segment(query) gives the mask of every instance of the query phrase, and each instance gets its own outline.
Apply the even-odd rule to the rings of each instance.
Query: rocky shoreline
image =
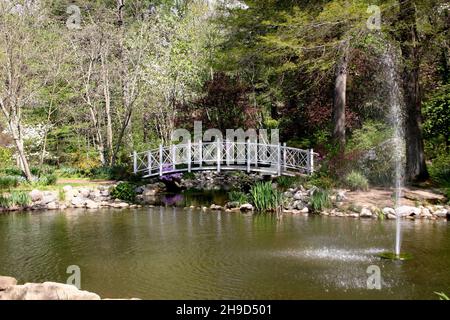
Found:
[[[102,299],[98,294],[87,291],[79,290],[76,286],[54,282],[34,283],[26,283],[18,286],[16,278],[10,277],[0,276],[0,300],[111,300],[109,299]],[[135,298],[130,300],[136,300]]]
[[[289,188],[283,194],[284,202],[280,212],[285,214],[302,215],[316,215],[336,217],[365,218],[388,220],[396,219],[397,215],[409,220],[427,220],[450,219],[450,206],[438,204],[445,199],[437,194],[424,191],[405,193],[410,200],[405,204],[395,209],[389,206],[391,202],[389,191],[384,190],[384,203],[378,199],[375,190],[351,196],[351,192],[347,190],[333,190],[330,194],[331,205],[319,211],[312,210],[311,196],[319,189],[315,187],[307,189],[302,186],[295,188]],[[135,209],[147,206],[160,206],[159,197],[167,192],[167,185],[154,179],[151,183],[136,187],[136,203],[130,203],[111,197],[111,190],[118,184],[101,185],[94,187],[73,187],[68,185],[59,191],[47,191],[33,190],[29,193],[32,203],[25,207],[13,207],[5,209],[0,208],[0,212],[46,210],[63,210],[71,208],[84,209],[100,209],[104,208],[121,209]],[[240,182],[248,186],[253,181],[263,180],[262,176],[256,175],[244,175],[220,174],[203,172],[195,174],[191,179],[183,179],[180,183],[180,190],[193,188],[201,191],[224,190],[236,189]],[[197,209],[206,212],[219,211],[230,212],[240,212],[251,214],[255,212],[251,203],[243,203],[229,202],[224,205],[214,203],[201,206],[191,206],[184,209]],[[278,187],[274,183],[274,188]],[[371,198],[371,202],[366,200]]]

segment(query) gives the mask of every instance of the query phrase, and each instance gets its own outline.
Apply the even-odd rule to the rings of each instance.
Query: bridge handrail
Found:
[[[287,174],[292,175],[293,171],[310,174],[314,173],[314,158],[319,155],[313,151],[290,147],[285,144],[267,144],[258,142],[220,140],[212,142],[191,142],[166,146],[161,145],[157,148],[142,152],[132,152],[134,173],[147,172],[144,177],[159,176],[176,172],[206,170],[240,170],[264,172],[278,175]],[[187,166],[187,168],[177,168],[177,166]]]

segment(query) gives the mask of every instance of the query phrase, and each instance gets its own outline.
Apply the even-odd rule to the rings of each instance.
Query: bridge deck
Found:
[[[201,142],[167,146],[145,152],[133,152],[133,165],[135,174],[142,174],[144,178],[183,172],[204,171],[217,171],[228,170],[252,172],[274,175],[281,175],[312,174],[314,170],[314,158],[315,154],[312,150],[304,150],[279,144],[275,145],[250,142],[240,142],[219,141],[206,143]]]

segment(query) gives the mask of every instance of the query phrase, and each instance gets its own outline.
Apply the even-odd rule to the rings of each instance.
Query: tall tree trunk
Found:
[[[106,59],[105,54],[101,54],[102,77],[103,81],[103,91],[105,102],[106,126],[106,139],[108,154],[108,162],[111,164],[113,156],[113,132],[112,128],[111,105],[110,89],[109,82],[109,74],[106,63]]]
[[[16,128],[18,128],[18,125],[10,122],[8,124],[16,146],[16,149],[18,153],[21,165],[21,168],[27,180],[28,181],[32,181],[33,177],[31,173],[28,161],[25,154],[23,138]]]
[[[408,0],[400,0],[399,27],[399,38],[404,62],[403,75],[402,74],[405,108],[406,159],[406,179],[409,181],[421,181],[428,178],[428,174],[425,161],[424,147],[421,129],[422,120],[421,109],[421,96],[419,79],[420,69],[420,52],[416,21],[416,9],[414,1]]]
[[[346,119],[345,115],[346,99],[346,89],[348,69],[349,51],[349,45],[348,41],[344,43],[342,51],[342,55],[336,69],[336,76],[334,92],[333,111],[333,139],[339,148],[339,152],[343,152],[345,148],[346,136],[345,132],[346,128]]]

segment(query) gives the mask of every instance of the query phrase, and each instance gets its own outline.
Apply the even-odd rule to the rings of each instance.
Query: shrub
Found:
[[[0,163],[2,163],[2,165],[7,165],[11,164],[13,157],[13,155],[11,149],[4,147],[0,146]]]
[[[125,182],[123,182],[114,187],[111,192],[111,196],[114,198],[126,201],[131,202],[135,201],[136,196],[135,185]]]
[[[285,190],[294,186],[299,182],[299,179],[297,177],[283,176],[279,176],[276,181],[278,186],[281,190]]]
[[[21,207],[29,205],[31,203],[31,199],[30,195],[26,192],[22,191],[13,191],[10,196],[10,200],[13,205],[16,205]]]
[[[76,168],[68,167],[63,167],[57,170],[58,176],[66,178],[78,178],[83,176],[81,172]]]
[[[305,186],[309,187],[307,188],[316,187],[327,190],[333,188],[335,184],[335,182],[330,176],[327,172],[321,171],[320,172],[316,172],[310,179]]]
[[[128,168],[125,166],[119,165],[115,165],[117,166],[108,166],[92,168],[87,174],[90,178],[95,179],[120,180],[129,180],[130,178],[130,174],[132,170]]]
[[[431,177],[433,181],[445,187],[450,187],[450,155],[448,154],[442,154],[432,161],[432,165],[429,168],[430,177]]]
[[[10,189],[18,186],[21,180],[19,176],[0,176],[0,190],[3,189]]]
[[[185,180],[190,180],[195,179],[195,174],[192,172],[185,172],[184,174],[183,172],[182,179]]]
[[[0,196],[0,207],[4,208],[8,208],[14,206],[18,206],[23,207],[29,205],[31,202],[31,198],[27,192],[19,191],[13,191],[9,196],[1,195]]]
[[[323,189],[317,189],[312,193],[310,201],[311,203],[311,209],[315,212],[319,212],[326,208],[330,208],[332,204],[331,202],[330,195],[328,191]]]
[[[367,191],[369,187],[368,181],[366,177],[362,174],[359,172],[355,171],[351,171],[345,178],[344,183],[347,187],[351,189],[352,191],[359,190]]]
[[[251,199],[256,210],[260,212],[265,211],[273,211],[278,209],[282,204],[283,200],[282,193],[272,187],[272,182],[258,182],[250,188],[250,193]]]
[[[57,180],[57,176],[54,174],[48,174],[39,178],[38,182],[38,186],[39,185],[47,186],[56,184]]]
[[[241,205],[249,202],[248,196],[246,193],[239,191],[232,191],[228,193],[228,198],[230,202],[235,202],[240,204]]]
[[[11,202],[9,197],[2,195],[0,195],[0,207],[3,208],[9,208],[11,206]]]
[[[22,171],[19,169],[15,167],[3,167],[5,168],[0,168],[0,173],[6,175],[16,176],[20,176],[22,175]]]

